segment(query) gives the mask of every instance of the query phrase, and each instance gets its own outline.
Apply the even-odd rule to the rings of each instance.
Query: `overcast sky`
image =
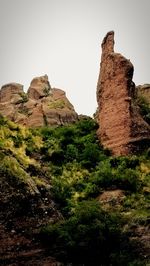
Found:
[[[136,84],[150,83],[150,0],[0,0],[0,86],[10,82],[17,82],[23,84],[26,91],[33,77],[48,74],[51,86],[63,89],[74,106],[77,112],[83,114],[92,115],[96,109],[96,88],[98,77],[101,52],[101,42],[106,33],[111,30],[115,30],[115,51],[121,53],[130,60],[134,65],[134,80]]]

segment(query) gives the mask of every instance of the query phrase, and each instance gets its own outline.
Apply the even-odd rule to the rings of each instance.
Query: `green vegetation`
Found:
[[[64,100],[59,99],[54,101],[53,101],[48,104],[50,105],[48,105],[50,109],[62,109],[66,106],[66,102],[65,104]]]
[[[44,93],[47,97],[50,93],[50,87],[45,87],[43,90]]]
[[[137,99],[137,103],[136,101],[137,104],[140,108],[140,112],[145,121],[149,124],[150,124],[150,105],[145,97],[141,96],[140,95]]]
[[[106,265],[109,261],[110,256],[113,256],[120,244],[121,224],[120,218],[115,214],[109,214],[101,208],[99,203],[95,201],[84,201],[79,203],[74,212],[74,213],[68,220],[59,222],[59,223],[54,225],[50,225],[43,229],[41,233],[42,237],[50,244],[56,253],[58,252],[58,247],[62,254],[58,253],[58,257],[60,257],[66,263],[73,260],[76,265],[101,265]]]
[[[21,93],[20,94],[21,98],[22,99],[18,100],[17,104],[24,103],[26,103],[28,101],[28,97],[27,93],[23,92]]]
[[[29,139],[35,147],[34,149],[38,150],[40,146],[41,140],[39,136],[33,137],[29,130],[17,125],[14,123],[0,116],[0,171],[1,181],[2,183],[5,176],[9,184],[17,187],[21,188],[27,192],[30,191],[31,193],[38,189],[36,187],[36,182],[39,178],[39,173],[37,174],[34,170],[34,176],[30,175],[30,168],[40,169],[40,164],[35,159],[28,156],[26,151]]]
[[[19,189],[28,189],[32,193],[40,187],[44,188],[50,184],[52,196],[59,210],[63,214],[63,219],[56,223],[41,227],[41,232],[38,238],[45,244],[50,256],[55,256],[66,265],[83,265],[87,266],[110,265],[149,265],[148,256],[140,239],[136,234],[136,230],[143,230],[143,235],[148,229],[150,218],[149,214],[150,198],[150,170],[149,151],[146,152],[139,156],[137,155],[125,157],[112,157],[110,152],[102,147],[98,140],[96,135],[97,125],[93,119],[84,119],[71,125],[58,127],[54,128],[46,127],[34,129],[27,129],[7,120],[0,116],[0,176]],[[104,198],[105,192],[109,193],[120,190],[123,196],[114,200],[114,198],[108,200]]]

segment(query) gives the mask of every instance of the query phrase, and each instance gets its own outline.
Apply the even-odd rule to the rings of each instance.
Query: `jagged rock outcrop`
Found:
[[[28,92],[28,96],[29,98],[34,100],[38,100],[46,95],[48,96],[50,92],[51,88],[50,84],[48,80],[48,76],[46,74],[45,76],[39,77],[34,78],[31,82]]]
[[[144,121],[139,113],[138,107],[134,104],[134,100],[136,97],[137,92],[136,91],[135,85],[132,80],[133,74],[134,69],[132,63],[120,54],[114,52],[114,32],[112,31],[107,33],[102,43],[102,52],[100,69],[100,73],[97,86],[98,115],[97,113],[98,121],[100,126],[98,132],[98,136],[101,141],[104,147],[110,149],[114,155],[124,155],[131,154],[136,151],[140,150],[141,146],[146,145],[150,139],[150,128],[148,124]]]
[[[37,127],[47,125],[61,125],[70,123],[75,122],[78,118],[78,116],[74,109],[73,105],[68,100],[64,91],[56,88],[51,88],[47,75],[35,78],[34,78],[31,83],[27,93],[23,92],[23,86],[19,84],[15,83],[8,84],[3,86],[0,91],[0,113],[4,116],[8,117],[11,120],[20,124],[30,127]]]

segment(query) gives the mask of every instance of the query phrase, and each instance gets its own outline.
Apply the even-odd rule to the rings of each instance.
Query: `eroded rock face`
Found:
[[[114,155],[125,155],[130,154],[139,149],[143,145],[150,140],[150,128],[147,123],[143,120],[138,111],[138,108],[134,104],[134,99],[137,93],[136,90],[135,85],[132,80],[133,74],[134,69],[132,63],[120,54],[114,52],[114,32],[109,32],[105,37],[102,43],[102,52],[100,69],[100,73],[97,86],[97,90],[98,112],[97,116],[98,120],[100,126],[98,132],[98,136],[102,143],[105,148],[109,148]]]
[[[48,95],[51,89],[51,88],[50,84],[48,80],[48,76],[46,74],[45,76],[37,77],[33,79],[30,85],[28,92],[28,97],[34,100],[37,100]]]
[[[64,91],[59,89],[54,88],[52,89],[48,80],[48,76],[46,75],[40,77],[34,78],[31,83],[27,95],[23,90],[23,86],[19,84],[13,83],[3,86],[0,91],[0,112],[2,115],[7,117],[13,121],[26,126],[31,127],[37,127],[47,125],[61,125],[74,122],[78,119],[78,115],[76,113],[72,104],[68,100]]]
[[[23,86],[21,84],[15,83],[10,83],[12,84],[7,84],[2,87],[0,93],[0,103],[11,102],[11,103],[15,103],[19,100],[21,99],[21,95],[23,92]]]

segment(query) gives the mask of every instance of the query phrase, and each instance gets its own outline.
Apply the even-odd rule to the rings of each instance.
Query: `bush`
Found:
[[[67,162],[71,162],[75,160],[77,160],[77,159],[79,155],[78,154],[78,150],[75,145],[71,144],[67,145],[67,146],[65,154],[65,161]]]
[[[121,230],[120,232],[121,221],[119,216],[115,214],[110,215],[101,209],[99,203],[92,201],[86,201],[78,205],[74,212],[74,216],[65,221],[60,222],[54,225],[50,225],[44,228],[41,233],[42,238],[45,243],[45,240],[50,247],[50,252],[65,262],[69,262],[78,263],[86,265],[107,265],[109,262],[110,256],[119,246]]]
[[[146,122],[150,124],[150,104],[148,103],[146,98],[142,96],[141,96],[137,98],[137,103],[140,108],[140,112]]]
[[[138,165],[139,167],[140,162],[139,157],[138,157],[134,155],[135,156],[127,157],[122,156],[120,157],[114,157],[110,158],[110,161],[111,167],[116,168],[118,167],[127,168],[135,169]]]
[[[90,133],[94,130],[94,132],[97,128],[98,130],[98,125],[95,121],[95,120],[91,118],[86,118],[88,119],[83,119],[76,123],[77,129],[79,132],[80,136],[82,136],[86,135]]]
[[[71,186],[70,185],[67,180],[66,180],[63,178],[57,177],[59,178],[53,178],[52,183],[52,190],[53,196],[56,202],[56,203],[60,205],[62,209],[62,213],[63,212],[63,208],[67,206],[68,202],[69,201],[67,200],[71,198],[72,190]]]
[[[100,156],[100,150],[97,144],[93,143],[89,143],[87,146],[86,144],[80,156],[81,162],[82,160],[82,165],[88,168],[93,167],[95,167],[98,162],[99,162]]]
[[[74,124],[67,126],[52,128],[45,127],[40,130],[41,134],[43,137],[43,146],[41,149],[41,154],[43,155],[43,159],[47,161],[51,161],[54,165],[62,165],[65,163],[76,161],[76,162],[81,163],[82,166],[89,169],[94,167],[98,164],[99,160],[103,160],[106,156],[103,151],[102,147],[99,145],[96,134],[95,130],[97,125],[93,119],[89,118],[85,119],[79,121]]]
[[[4,155],[3,160],[0,161],[0,175],[2,176],[6,176],[8,179],[10,183],[15,183],[13,184],[19,185],[24,182],[24,183],[28,182],[28,181],[30,177],[20,165],[16,159],[10,156],[5,156]]]
[[[16,136],[11,136],[12,139],[14,143],[14,145],[17,149],[18,148],[23,144],[23,136],[22,135],[18,133],[19,134],[14,135]]]
[[[109,160],[104,160],[97,166],[95,171],[91,174],[91,176],[88,181],[88,183],[86,189],[86,195],[88,196],[92,195],[93,196],[97,196],[102,189],[115,189],[119,188],[125,190],[134,192],[140,189],[140,184],[141,184],[138,170],[136,170],[129,168],[125,168],[121,166],[123,165],[116,165],[116,167],[114,170],[111,166],[112,161],[111,159],[111,164]]]
[[[5,119],[0,113],[0,126],[3,126],[7,125],[7,119]]]
[[[122,189],[130,191],[135,192],[140,188],[140,184],[139,175],[138,171],[131,169],[124,169],[124,171],[120,170],[122,171],[118,170],[117,174],[116,172],[115,180],[116,186],[117,186]]]

